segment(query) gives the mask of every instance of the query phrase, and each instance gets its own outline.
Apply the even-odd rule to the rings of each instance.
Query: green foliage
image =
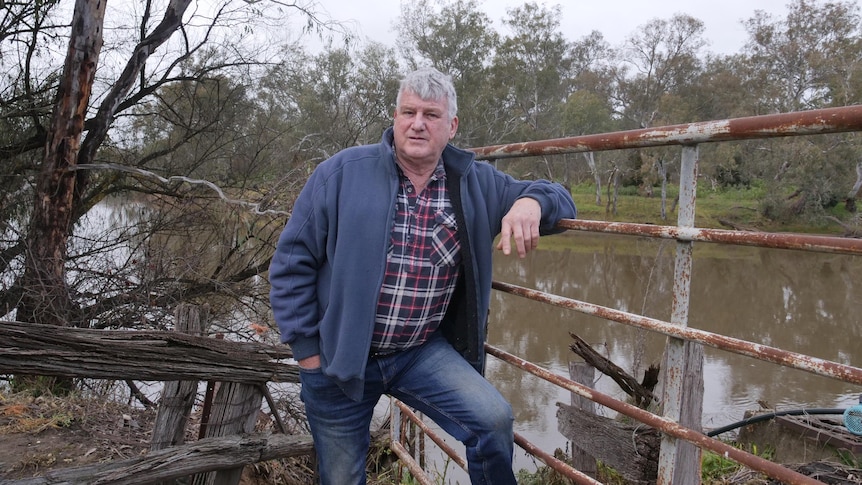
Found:
[[[702,450],[701,469],[702,483],[708,484],[713,483],[727,483],[727,477],[732,475],[744,466],[724,456],[708,450]],[[755,444],[748,452],[767,460],[771,460],[774,455],[774,449],[770,447],[761,450]]]
[[[715,453],[708,450],[703,450],[701,465],[702,469],[701,474],[703,483],[711,483],[722,479],[739,469],[741,465],[734,461],[721,455]]]
[[[571,480],[563,476],[548,466],[539,466],[535,472],[524,469],[519,470],[516,474],[517,482],[521,485],[569,485],[573,483]],[[571,464],[569,457],[567,452],[557,447],[553,454],[556,459]]]
[[[852,451],[845,449],[837,449],[836,452],[841,463],[849,467],[856,468],[862,468],[862,455],[855,455]]]

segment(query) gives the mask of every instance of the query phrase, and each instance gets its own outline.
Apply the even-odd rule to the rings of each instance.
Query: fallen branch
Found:
[[[210,471],[234,468],[263,461],[308,455],[313,451],[312,438],[308,435],[257,434],[235,435],[227,437],[203,439],[189,444],[162,449],[137,458],[67,469],[52,470],[39,477],[14,481],[3,481],[4,485],[55,485],[124,483],[130,485],[172,480]]]

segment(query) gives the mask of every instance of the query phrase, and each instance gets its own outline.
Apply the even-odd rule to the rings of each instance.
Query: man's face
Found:
[[[394,115],[394,141],[398,158],[403,163],[415,166],[435,166],[448,142],[457,131],[458,121],[457,117],[448,120],[448,103],[445,98],[438,100],[423,100],[412,91],[406,91],[401,94],[400,104],[396,109]]]

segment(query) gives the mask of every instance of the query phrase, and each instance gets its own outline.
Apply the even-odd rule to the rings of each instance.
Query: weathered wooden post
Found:
[[[572,460],[572,464],[574,468],[591,477],[596,478],[597,474],[597,468],[596,459],[578,446],[573,441],[571,454]],[[569,362],[569,372],[571,380],[592,388],[595,380],[595,368],[585,362],[575,362]],[[595,414],[595,405],[592,401],[575,393],[571,393],[571,403],[574,408],[589,415]]]
[[[205,438],[220,437],[253,432],[259,414],[264,396],[260,385],[234,382],[221,382],[218,386],[212,406],[209,422],[206,429]],[[236,485],[240,482],[243,466],[226,469],[195,476],[192,484],[197,485]]]
[[[197,393],[198,381],[194,380],[187,381],[168,381],[164,383],[150,449],[154,451],[181,444],[184,442],[186,428]],[[182,304],[175,309],[175,331],[199,336],[203,335],[208,319],[208,308]]]

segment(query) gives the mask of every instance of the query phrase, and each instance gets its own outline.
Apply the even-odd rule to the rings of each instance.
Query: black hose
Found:
[[[846,409],[827,408],[819,409],[802,409],[779,411],[768,413],[760,414],[732,424],[710,431],[707,436],[712,437],[743,426],[775,418],[776,417],[788,415],[840,415],[844,413]]]

